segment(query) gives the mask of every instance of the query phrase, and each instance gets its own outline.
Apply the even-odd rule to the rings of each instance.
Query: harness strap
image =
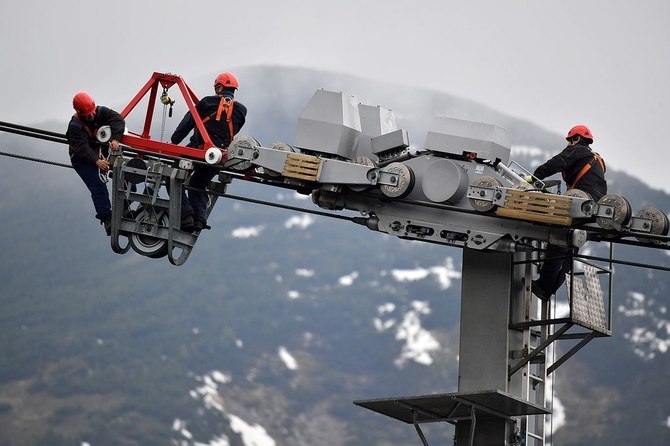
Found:
[[[226,115],[226,121],[228,125],[230,139],[231,143],[234,136],[234,130],[232,120],[232,115],[235,99],[228,98],[222,95],[217,111],[209,115],[202,119],[203,124],[213,118],[217,121],[220,121],[225,109]]]
[[[600,165],[603,171],[603,173],[606,172],[606,168],[604,162],[602,158],[598,153],[593,153],[593,159],[582,168],[571,185],[570,185],[569,189],[573,189],[579,181],[592,167],[595,163],[597,161]]]
[[[87,126],[84,123],[79,117],[78,113],[77,112],[74,116],[75,119],[81,124],[83,128],[86,132],[88,134],[89,138],[92,138],[94,134],[94,132]]]
[[[95,132],[93,131],[86,125],[84,123],[80,118],[78,113],[75,113],[73,117],[82,127],[86,132],[89,138],[90,139],[94,138],[94,136]],[[74,151],[71,146],[69,146],[70,157],[74,156]],[[95,152],[99,154],[100,153],[99,148],[92,147],[92,148]],[[97,133],[97,128],[96,131]],[[90,141],[89,144],[90,146]]]

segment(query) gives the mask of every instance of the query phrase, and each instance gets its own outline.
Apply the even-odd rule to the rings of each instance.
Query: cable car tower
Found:
[[[455,446],[523,445],[545,446],[545,419],[553,410],[547,378],[561,365],[594,338],[611,336],[613,271],[613,246],[619,243],[654,249],[668,249],[668,217],[655,208],[644,208],[634,215],[626,198],[610,193],[596,202],[579,189],[560,194],[558,182],[524,181],[529,172],[510,159],[511,132],[496,125],[438,116],[433,122],[422,150],[410,151],[407,130],[397,128],[392,110],[359,103],[354,96],[318,89],[298,119],[293,143],[275,142],[265,147],[253,137],[237,136],[226,150],[214,146],[196,110],[197,97],[179,76],[156,72],[122,112],[124,118],[149,94],[143,130],[125,132],[120,149],[109,156],[113,167],[111,248],[120,255],[132,250],[155,260],[166,256],[174,266],[185,263],[201,232],[188,233],[180,229],[181,197],[195,164],[201,163],[221,170],[206,190],[210,197],[208,213],[234,179],[311,194],[313,203],[328,211],[319,214],[350,221],[400,238],[463,248],[458,392],[429,395],[356,400],[353,404],[413,425],[424,445],[430,444],[421,427],[423,423],[445,422],[455,425]],[[529,287],[548,244],[565,247],[574,265],[567,281],[569,313],[558,315],[549,302],[538,300]],[[151,139],[150,131],[156,105],[171,109],[175,101],[167,93],[176,84],[206,144],[201,150]],[[63,135],[0,122],[0,130],[66,143]],[[589,258],[577,252],[587,241],[609,243],[609,258]],[[552,360],[558,341],[571,341],[572,346],[557,359]],[[334,211],[358,211],[359,217],[344,217]],[[102,128],[97,137],[104,145],[110,135]],[[132,214],[124,212],[130,203]]]

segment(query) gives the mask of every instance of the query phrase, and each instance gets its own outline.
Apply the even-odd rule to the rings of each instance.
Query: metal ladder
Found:
[[[550,326],[539,322],[550,320],[550,302],[545,302],[533,296],[530,287],[532,273],[535,266],[533,261],[525,264],[524,273],[525,283],[529,285],[524,287],[523,298],[523,314],[521,322],[525,323],[522,331],[523,347],[523,356],[536,349],[549,337]],[[545,407],[547,406],[547,352],[546,350],[530,361],[524,364],[522,368],[515,373],[521,373],[521,399]],[[519,433],[518,437],[521,444],[528,446],[545,446],[545,415],[526,415],[520,417]]]

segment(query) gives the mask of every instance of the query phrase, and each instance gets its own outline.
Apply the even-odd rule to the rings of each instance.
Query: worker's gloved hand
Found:
[[[104,159],[98,159],[95,164],[96,164],[97,167],[104,172],[106,172],[109,170],[110,166],[109,161],[108,161]]]
[[[529,183],[532,184],[534,183],[535,179],[532,175],[526,175],[525,177],[524,175],[524,180]]]

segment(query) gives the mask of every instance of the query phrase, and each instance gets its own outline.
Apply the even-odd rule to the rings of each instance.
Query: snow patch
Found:
[[[657,354],[666,354],[670,348],[670,320],[667,319],[667,308],[664,304],[659,304],[653,299],[649,299],[641,293],[637,292],[629,292],[626,299],[623,304],[618,307],[618,311],[622,314],[629,317],[638,319],[639,323],[627,333],[624,333],[624,338],[630,341],[632,345],[633,351],[636,355],[646,361],[654,359]]]
[[[378,314],[382,315],[386,313],[391,313],[395,310],[396,306],[394,303],[389,302],[379,306],[377,310]]]
[[[259,236],[262,231],[264,230],[264,226],[256,226],[254,227],[238,228],[233,230],[232,233],[233,238],[241,239],[245,239]]]
[[[316,272],[312,269],[301,268],[297,269],[296,270],[296,275],[302,277],[313,277],[315,273]]]
[[[243,442],[245,446],[275,446],[276,442],[270,437],[265,429],[258,424],[249,424],[237,416],[233,415],[229,415],[231,429],[242,437]]]
[[[280,346],[278,352],[279,357],[284,363],[289,370],[297,370],[298,366],[296,359],[292,356],[284,346]]]
[[[203,384],[191,391],[189,395],[202,401],[206,409],[216,411],[225,415],[230,422],[231,429],[241,436],[244,446],[275,446],[276,443],[262,426],[256,423],[250,424],[238,416],[225,412],[223,405],[223,399],[218,393],[218,384],[223,384],[231,382],[232,378],[228,375],[219,371],[213,371],[201,377],[196,375],[195,380]],[[230,442],[225,434],[216,435],[206,443],[194,441],[193,435],[187,428],[187,422],[175,418],[172,429],[180,435],[182,439],[175,442],[179,446],[230,446]]]
[[[397,282],[411,282],[421,280],[426,278],[430,275],[434,275],[438,281],[440,289],[448,289],[451,285],[453,278],[461,278],[461,272],[456,270],[453,264],[453,259],[450,257],[446,257],[444,265],[440,265],[427,268],[404,269],[395,269],[390,272]]]
[[[414,281],[421,280],[428,276],[429,272],[427,269],[423,269],[403,270],[394,269],[391,273],[395,279],[400,282],[410,282]]]
[[[344,286],[351,286],[355,280],[356,279],[358,278],[359,274],[359,273],[355,271],[351,273],[351,274],[340,277],[338,281],[339,285]]]
[[[379,317],[373,318],[373,322],[375,329],[379,332],[383,332],[391,328],[395,325],[396,321],[394,318],[383,320],[382,317],[395,311],[396,305],[390,302],[385,304],[378,306],[377,311]]]
[[[285,229],[290,229],[296,226],[301,229],[304,229],[311,225],[314,221],[313,217],[308,214],[303,214],[299,216],[293,216],[287,220],[284,224]]]
[[[421,325],[420,315],[430,314],[431,311],[427,302],[417,301],[413,301],[411,304],[412,309],[406,313],[396,332],[396,340],[406,341],[399,356],[394,360],[394,364],[400,369],[409,361],[414,361],[420,364],[427,365],[432,364],[433,360],[431,353],[439,349],[441,344],[426,330]]]
[[[546,423],[551,424],[546,426],[546,432],[550,432],[554,433],[561,427],[565,426],[566,422],[566,412],[565,407],[557,397],[553,397],[553,412],[551,418],[547,417]]]

